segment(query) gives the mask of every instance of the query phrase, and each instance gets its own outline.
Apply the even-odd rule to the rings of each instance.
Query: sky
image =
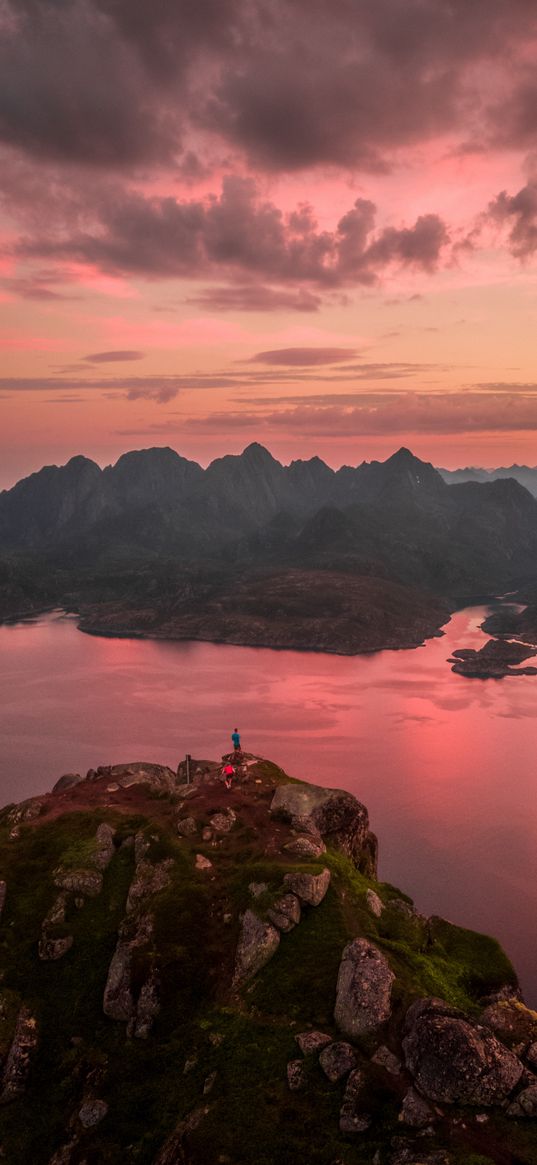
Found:
[[[533,0],[173,0],[0,0],[0,489],[42,466],[83,453],[105,465],[128,449],[167,444],[201,463],[259,440],[284,462],[317,454],[334,466],[387,457],[402,444],[439,466],[537,464],[537,285],[537,7]]]

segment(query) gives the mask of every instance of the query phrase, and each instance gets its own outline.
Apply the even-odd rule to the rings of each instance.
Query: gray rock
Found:
[[[299,899],[293,894],[288,893],[282,896],[274,902],[272,908],[267,911],[267,917],[280,931],[289,932],[296,925],[300,922],[301,910]]]
[[[195,868],[200,871],[208,871],[213,869],[213,865],[211,861],[201,854],[196,854],[195,861]]]
[[[534,1041],[528,1048],[526,1052],[526,1059],[532,1068],[537,1068],[537,1041]]]
[[[401,1062],[385,1045],[381,1045],[375,1052],[371,1058],[372,1063],[376,1064],[392,1075],[396,1075],[400,1074],[401,1068]]]
[[[252,910],[247,910],[243,916],[240,935],[236,953],[233,985],[238,986],[252,978],[272,957],[279,945],[280,937],[278,930],[268,922],[264,922]]]
[[[332,1042],[332,1037],[321,1032],[315,1031],[307,1031],[309,1032],[298,1033],[295,1037],[300,1049],[305,1056],[319,1051]]]
[[[11,1045],[7,1056],[2,1074],[1,1082],[0,1103],[6,1103],[16,1098],[24,1093],[27,1079],[38,1041],[38,1031],[36,1019],[32,1015],[29,1008],[23,1004],[19,1012]]]
[[[371,889],[367,889],[365,897],[368,908],[375,917],[380,917],[384,909],[384,904],[378,894]]]
[[[364,1083],[363,1073],[356,1068],[350,1074],[347,1082],[342,1105],[340,1111],[339,1127],[341,1132],[347,1135],[366,1132],[371,1124],[371,1118],[363,1109],[362,1095]]]
[[[310,857],[317,858],[326,852],[326,846],[320,837],[318,839],[309,835],[302,835],[283,845],[283,851],[302,857]]]
[[[325,868],[318,875],[303,873],[289,873],[284,876],[284,883],[287,889],[298,897],[302,903],[313,906],[318,906],[324,898],[330,884],[331,875],[329,870]]]
[[[129,764],[122,764],[111,766],[99,766],[96,772],[96,779],[105,777],[110,781],[117,783],[123,788],[127,788],[140,784],[145,784],[156,791],[169,793],[175,790],[177,783],[176,773],[168,767],[146,762],[133,762]]]
[[[65,955],[70,950],[73,945],[74,939],[72,935],[55,938],[50,937],[48,933],[44,931],[38,943],[38,956],[43,961],[57,961]]]
[[[403,1123],[409,1127],[420,1129],[424,1128],[435,1121],[436,1115],[433,1108],[411,1087],[404,1097],[398,1119]]]
[[[356,1068],[356,1054],[351,1045],[343,1041],[339,1041],[330,1044],[321,1051],[319,1058],[319,1063],[328,1079],[334,1083],[341,1079],[351,1071]]]
[[[94,1127],[100,1123],[108,1113],[108,1106],[106,1102],[100,1099],[87,1099],[82,1105],[78,1113],[79,1119],[84,1128],[90,1128]]]
[[[217,833],[225,834],[231,831],[236,822],[237,818],[235,813],[230,807],[224,811],[214,814],[211,818],[211,828]]]
[[[169,858],[155,864],[143,859],[138,862],[128,893],[126,907],[127,914],[137,910],[141,904],[154,895],[169,887],[171,883],[171,871],[174,865],[173,859]]]
[[[521,1061],[499,1041],[489,1029],[474,1022],[439,1000],[420,1000],[409,1009],[405,1023],[408,1033],[402,1041],[406,1065],[423,1097],[436,1102],[488,1105],[500,1104],[506,1099],[520,1079],[524,1070]]]
[[[17,826],[24,822],[36,819],[44,813],[46,809],[46,801],[41,798],[35,797],[26,800],[14,807],[7,815],[7,819],[10,824]]]
[[[66,790],[75,786],[82,782],[84,779],[79,773],[67,773],[60,777],[53,787],[52,793],[57,793]]]
[[[389,1018],[391,1010],[391,988],[395,977],[385,956],[367,939],[359,938],[349,943],[344,950],[338,976],[334,1017],[338,1028],[351,1040],[374,1032]]]
[[[307,1083],[307,1079],[304,1067],[304,1061],[297,1059],[290,1061],[287,1065],[287,1080],[290,1091],[299,1091],[304,1089]]]
[[[128,917],[121,924],[117,944],[109,968],[103,999],[103,1010],[105,1015],[115,1020],[129,1022],[135,1013],[135,1007],[132,980],[132,963],[134,950],[148,945],[153,935],[153,920],[151,915],[143,914],[135,920]]]
[[[151,1033],[156,1018],[160,1012],[160,981],[157,969],[153,967],[142,986],[137,1002],[132,1034],[139,1039],[147,1039]]]
[[[98,870],[84,869],[65,869],[60,867],[54,871],[53,878],[54,884],[59,888],[87,897],[95,897],[99,895],[102,889],[103,881],[102,875]]]
[[[528,1086],[521,1091],[507,1109],[507,1115],[511,1117],[535,1117],[537,1114],[537,1080],[535,1083]]]
[[[505,1043],[514,1050],[514,1045],[520,1046],[524,1050],[537,1040],[537,1022],[534,1012],[527,1008],[517,999],[509,999],[489,1004],[482,1013],[480,1022],[491,1028],[501,1041]]]
[[[257,899],[263,895],[268,889],[268,883],[264,882],[257,883],[253,882],[249,884],[248,889],[251,896]]]
[[[289,823],[296,829],[308,834],[320,834],[324,840],[340,849],[354,860],[360,868],[369,844],[369,822],[366,808],[349,793],[343,790],[322,788],[318,786],[295,783],[279,786],[275,791],[270,810],[272,815]],[[368,852],[367,859],[371,865],[371,856]]]
[[[104,822],[98,826],[96,833],[96,849],[92,859],[92,863],[98,870],[103,871],[107,868],[115,852],[114,840],[116,831],[108,823]]]
[[[178,821],[177,826],[177,831],[180,836],[185,837],[194,835],[197,831],[197,825],[196,821],[193,817],[189,816]]]
[[[139,862],[143,861],[150,848],[150,842],[149,840],[142,831],[138,831],[135,835],[134,841],[135,859],[135,863],[137,866]]]

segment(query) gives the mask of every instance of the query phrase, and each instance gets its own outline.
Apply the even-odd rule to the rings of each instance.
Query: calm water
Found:
[[[350,658],[213,645],[101,639],[80,634],[73,619],[56,613],[32,622],[0,627],[0,804],[48,790],[60,774],[110,763],[143,759],[175,766],[185,753],[216,758],[229,747],[229,731],[238,724],[245,748],[275,760],[293,775],[352,791],[368,806],[373,827],[380,837],[380,876],[401,886],[425,912],[441,914],[456,922],[496,934],[514,960],[530,1003],[537,1004],[537,951],[534,937],[537,901],[537,677],[480,681],[454,676],[446,662],[451,647],[476,646],[483,637],[478,628],[486,608],[472,608],[456,614],[444,635],[421,649]]]

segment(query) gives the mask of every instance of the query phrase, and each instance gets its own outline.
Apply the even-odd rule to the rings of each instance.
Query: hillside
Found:
[[[537,1016],[520,1002],[514,971],[496,941],[436,918],[424,919],[404,894],[376,879],[376,844],[365,807],[348,793],[296,782],[269,762],[243,753],[237,782],[230,792],[223,787],[218,764],[193,761],[194,783],[186,785],[184,772],[147,764],[125,765],[61,777],[54,791],[1,812],[2,983],[0,989],[0,1155],[13,1165],[117,1165],[286,1165],[292,1161],[326,1165],[528,1165],[537,1163]]]

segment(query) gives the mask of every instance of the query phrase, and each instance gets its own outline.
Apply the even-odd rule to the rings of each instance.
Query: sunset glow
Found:
[[[80,451],[106,465],[126,449],[165,444],[202,463],[258,440],[284,461],[317,453],[334,466],[388,455],[402,443],[438,465],[537,463],[537,407],[535,257],[537,250],[537,89],[535,75],[537,12],[530,0],[455,0],[447,6],[432,0],[358,2],[213,0],[148,7],[142,0],[86,0],[5,2],[0,9],[2,72],[0,95],[1,188],[0,239],[2,488],[47,462],[63,462]]]

